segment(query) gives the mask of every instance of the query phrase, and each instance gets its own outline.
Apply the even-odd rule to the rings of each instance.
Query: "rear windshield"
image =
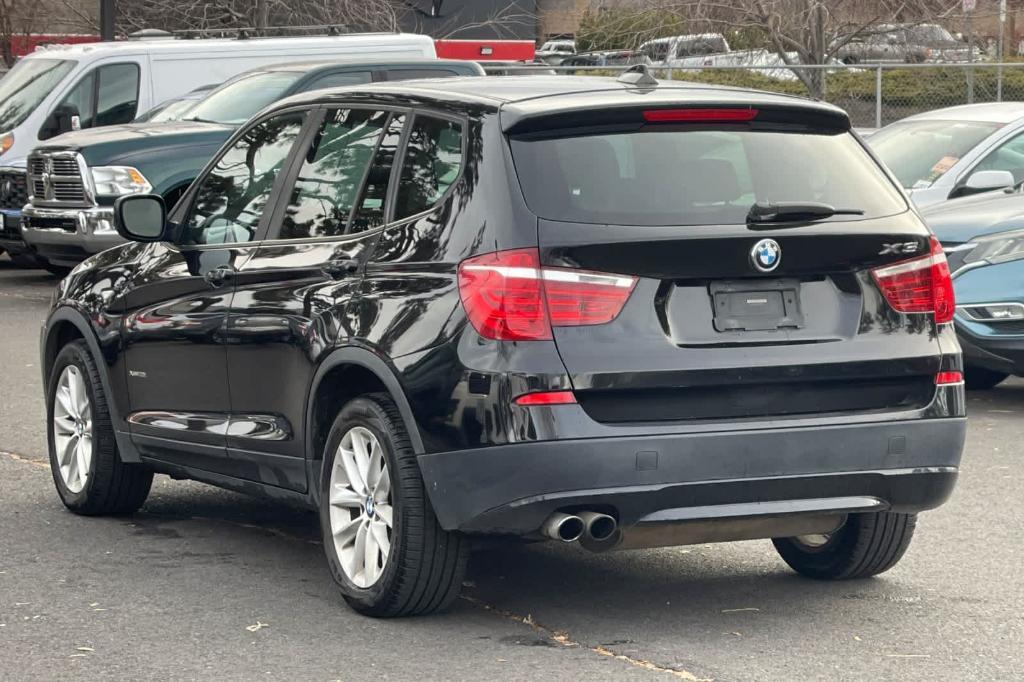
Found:
[[[894,123],[877,132],[869,138],[869,144],[905,188],[927,188],[945,174],[965,155],[1001,127],[997,123],[973,121],[918,120]]]
[[[543,139],[514,139],[511,144],[517,173],[529,208],[541,218],[573,222],[657,225],[745,224],[748,211],[755,202],[820,202],[842,209],[861,209],[865,218],[893,215],[908,208],[900,193],[851,134],[820,134],[748,130],[668,130],[649,126],[639,131]]]

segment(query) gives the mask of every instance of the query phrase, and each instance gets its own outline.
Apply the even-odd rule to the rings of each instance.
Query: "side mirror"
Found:
[[[974,193],[1002,189],[1013,186],[1016,182],[1015,178],[1012,172],[1005,170],[982,170],[974,173],[969,176],[964,184],[964,188],[970,193]]]
[[[80,129],[80,112],[76,106],[67,104],[62,104],[57,106],[43,124],[40,131],[40,139],[48,139],[66,132]]]
[[[116,200],[114,206],[114,226],[119,235],[128,240],[140,242],[152,242],[165,241],[167,231],[166,210],[163,198],[157,195],[147,194],[137,194],[120,197]]]

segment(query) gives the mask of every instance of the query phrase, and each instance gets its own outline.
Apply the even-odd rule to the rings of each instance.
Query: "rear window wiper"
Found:
[[[747,214],[747,223],[752,225],[788,222],[801,223],[825,219],[837,215],[862,215],[866,212],[862,209],[850,208],[837,208],[828,204],[813,202],[759,202],[752,205]]]

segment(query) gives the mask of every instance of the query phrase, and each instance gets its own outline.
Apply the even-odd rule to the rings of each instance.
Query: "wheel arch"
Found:
[[[304,433],[308,480],[310,493],[315,502],[318,498],[319,464],[322,458],[321,451],[330,427],[342,405],[353,398],[372,392],[386,392],[396,403],[416,455],[423,454],[425,450],[412,410],[396,371],[380,356],[363,347],[350,346],[334,350],[320,364],[312,380],[306,404]]]
[[[77,340],[84,340],[95,361],[103,390],[107,397],[107,405],[114,427],[114,433],[121,459],[125,462],[136,463],[140,460],[128,434],[117,428],[122,422],[105,358],[96,335],[88,319],[79,311],[69,307],[62,307],[54,311],[47,320],[41,340],[41,364],[44,395],[48,394],[50,377],[55,359],[65,345]]]

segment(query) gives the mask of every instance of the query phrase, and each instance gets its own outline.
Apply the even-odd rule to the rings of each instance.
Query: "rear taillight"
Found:
[[[478,333],[485,338],[496,340],[552,340],[551,327],[597,325],[613,321],[621,311],[637,281],[636,277],[613,275],[573,269],[541,267],[538,249],[528,248],[491,253],[465,260],[460,264],[458,274],[460,295],[469,320]]]
[[[936,323],[946,323],[952,321],[955,310],[954,292],[947,261],[940,244],[935,237],[931,237],[929,255],[872,270],[872,275],[890,306],[899,313],[933,313]]]
[[[560,390],[558,391],[548,391],[529,393],[521,395],[514,400],[515,404],[522,406],[565,405],[563,404],[576,404],[577,401],[573,392],[569,390]]]
[[[963,374],[959,371],[943,371],[936,374],[935,381],[936,385],[955,385],[963,383]]]

